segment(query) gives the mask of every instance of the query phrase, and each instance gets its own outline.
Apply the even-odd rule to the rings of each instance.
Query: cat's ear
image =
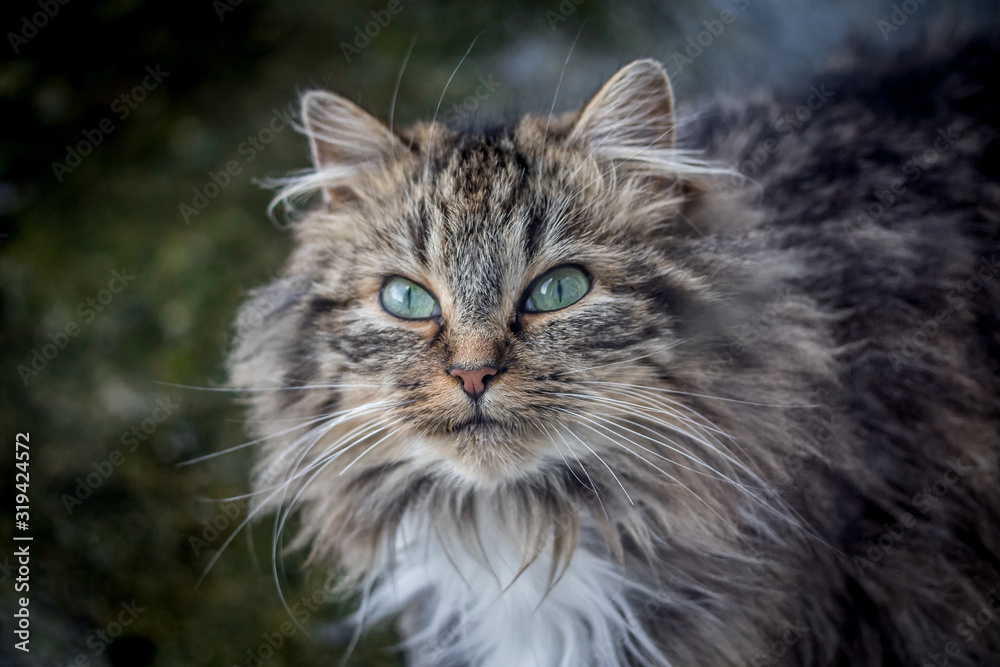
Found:
[[[388,164],[410,150],[388,127],[355,104],[336,94],[319,90],[306,92],[301,99],[301,115],[306,132],[310,140],[313,162],[316,170],[347,174],[366,169],[375,169]],[[326,192],[327,197],[334,196],[334,192]]]
[[[636,61],[619,70],[597,93],[584,108],[571,133],[571,138],[584,141],[595,155],[627,160],[641,151],[649,149],[672,149],[674,145],[673,93],[666,71],[657,61],[647,59]]]

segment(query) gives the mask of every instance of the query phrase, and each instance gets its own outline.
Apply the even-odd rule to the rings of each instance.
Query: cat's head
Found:
[[[663,67],[652,61],[637,61],[618,72],[579,112],[551,118],[526,116],[517,123],[476,132],[457,131],[435,122],[396,132],[341,96],[315,91],[303,96],[303,126],[310,139],[315,169],[290,183],[285,196],[320,190],[323,202],[296,223],[296,249],[282,281],[260,293],[256,302],[278,303],[264,325],[248,332],[234,358],[234,383],[263,390],[255,398],[259,416],[304,425],[277,440],[283,463],[321,461],[342,476],[402,463],[467,484],[488,487],[519,481],[556,462],[599,455],[620,445],[622,415],[636,419],[656,405],[656,419],[677,423],[663,432],[682,430],[693,418],[669,406],[670,397],[650,390],[683,375],[692,363],[678,354],[702,326],[716,295],[685,253],[683,240],[695,234],[680,210],[693,191],[689,176],[705,170],[676,147],[672,91]]]

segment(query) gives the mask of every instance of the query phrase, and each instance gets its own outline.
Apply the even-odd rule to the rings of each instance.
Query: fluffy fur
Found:
[[[514,124],[464,132],[433,122],[394,132],[336,94],[310,91],[302,100],[316,170],[288,182],[285,198],[320,190],[323,199],[295,223],[296,247],[281,278],[252,294],[231,362],[233,386],[247,390],[255,430],[265,442],[254,482],[259,511],[301,515],[296,544],[343,568],[342,588],[362,592],[359,623],[398,616],[411,665],[921,665],[944,655],[953,666],[1000,662],[1000,582],[998,388],[1000,377],[1000,198],[994,80],[997,50],[982,38],[943,55],[911,53],[882,65],[831,71],[802,94],[723,100],[698,111],[696,123],[676,124],[671,86],[659,64],[639,60],[616,74],[580,112],[556,118],[526,116]],[[562,263],[585,267],[594,285],[580,303],[552,313],[524,313],[522,295],[536,277]],[[438,298],[440,318],[402,321],[381,309],[378,290],[394,274],[420,283]],[[500,369],[477,402],[446,369],[487,363]]]

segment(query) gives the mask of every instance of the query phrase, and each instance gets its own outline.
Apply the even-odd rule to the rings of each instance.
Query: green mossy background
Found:
[[[598,0],[499,1],[459,4],[399,0],[403,9],[348,61],[342,50],[387,2],[256,1],[180,2],[71,0],[23,43],[9,35],[24,33],[24,20],[42,11],[38,2],[7,3],[1,14],[6,41],[0,47],[0,216],[0,412],[2,509],[0,513],[0,665],[255,666],[252,654],[290,618],[281,595],[291,604],[326,586],[325,572],[301,570],[301,555],[289,554],[278,571],[281,594],[272,573],[271,520],[234,539],[199,586],[195,583],[243,515],[218,500],[246,494],[252,451],[246,448],[196,465],[178,466],[184,461],[245,442],[240,406],[221,387],[233,316],[247,291],[275,274],[291,247],[288,235],[265,214],[270,194],[259,181],[307,166],[307,143],[287,126],[248,158],[239,148],[307,88],[322,87],[338,91],[386,119],[400,66],[411,47],[413,51],[397,94],[396,123],[432,116],[440,98],[442,119],[473,94],[481,76],[500,82],[496,91],[466,118],[473,123],[500,120],[524,109],[547,113],[573,40],[580,34],[555,109],[578,105],[621,65],[640,56],[666,61],[680,101],[719,91],[734,93],[767,84],[800,86],[850,30],[890,47],[920,38],[922,27],[940,17],[943,9],[930,0],[884,41],[877,21],[890,15],[892,2],[786,2],[743,0],[609,3]],[[31,654],[13,651],[13,437],[30,432]],[[293,636],[260,665],[333,665],[343,657],[350,636],[338,621],[351,604],[324,604]],[[377,628],[364,635],[346,665],[373,667],[401,664],[390,628]],[[738,17],[696,57],[679,68],[670,60],[727,8]],[[180,209],[233,159],[241,169],[202,210],[185,220]],[[107,117],[115,128],[69,173],[52,168]],[[123,120],[110,107],[157,66],[167,74]],[[959,23],[975,24],[996,18],[992,2],[961,2],[950,10]],[[73,321],[80,332],[32,375],[32,358]],[[158,403],[177,406],[133,452],[130,431],[156,414]],[[93,633],[111,630],[125,602],[144,609],[109,645]],[[100,298],[115,270],[135,277],[98,312],[86,300]],[[109,466],[112,472],[87,494],[79,482]],[[474,47],[442,97],[446,82],[474,38]],[[107,463],[117,449],[120,464]]]

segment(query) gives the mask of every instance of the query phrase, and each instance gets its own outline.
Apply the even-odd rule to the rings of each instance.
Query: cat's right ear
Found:
[[[313,161],[316,172],[327,172],[335,181],[339,178],[348,178],[359,171],[379,169],[411,150],[388,127],[355,104],[334,93],[316,90],[305,93],[301,100],[301,115],[305,130],[310,140]],[[324,189],[324,196],[328,201],[342,199],[346,193],[340,188]]]
[[[670,82],[664,67],[655,61],[646,59],[633,62],[620,70],[606,83],[583,109],[572,133],[573,137],[581,140],[591,146],[595,155],[616,159],[625,159],[651,149],[672,149],[674,145],[674,100]]]

